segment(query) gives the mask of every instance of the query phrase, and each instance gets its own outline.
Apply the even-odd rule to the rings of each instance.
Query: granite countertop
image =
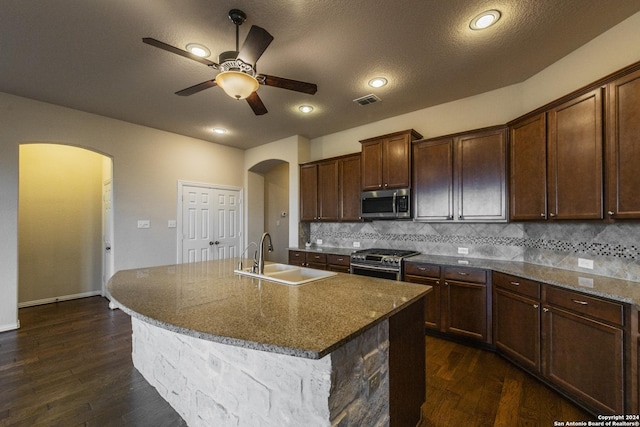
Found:
[[[388,318],[432,289],[427,286],[339,273],[335,276],[300,286],[290,286],[238,275],[233,272],[240,259],[235,259],[118,271],[109,282],[108,289],[116,305],[131,316],[160,327],[194,337],[231,345],[313,359],[321,358],[353,339],[374,325]]]
[[[461,266],[487,269],[569,289],[634,305],[640,309],[640,283],[619,279],[550,267],[521,262],[441,256],[422,254],[407,258],[404,262],[422,262],[450,266]]]
[[[356,248],[343,248],[313,245],[309,247],[304,246],[302,247],[289,247],[288,250],[302,251],[306,252],[331,254],[348,256],[352,254],[353,252],[359,250]]]

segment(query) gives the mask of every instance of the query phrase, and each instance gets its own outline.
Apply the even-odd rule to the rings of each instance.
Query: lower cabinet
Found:
[[[488,311],[490,294],[488,290],[487,272],[481,269],[462,267],[441,266],[432,264],[417,262],[404,262],[405,281],[433,286],[433,290],[425,297],[425,325],[426,329],[451,336],[487,344],[491,342],[490,316]]]
[[[289,250],[289,264],[294,265],[338,272],[349,273],[350,263],[350,257],[346,255],[312,252],[314,251]]]
[[[624,330],[625,306],[619,303],[548,285],[500,273],[493,272],[494,297],[493,301],[494,323],[494,340],[497,350],[516,363],[560,390],[594,413],[621,414],[625,412],[625,395],[631,389],[623,373],[631,369],[631,362],[625,362]]]

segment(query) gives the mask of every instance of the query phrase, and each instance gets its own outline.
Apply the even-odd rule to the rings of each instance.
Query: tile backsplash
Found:
[[[301,242],[323,240],[322,246],[352,248],[354,242],[359,242],[361,248],[385,248],[411,249],[427,254],[519,261],[635,281],[640,281],[640,223],[617,223],[611,224],[589,223],[517,223],[495,224],[467,223],[427,223],[408,221],[373,221],[361,223],[321,223],[301,224]],[[592,260],[595,264],[593,270],[578,267],[578,258]],[[460,255],[457,248],[468,248],[468,254]]]

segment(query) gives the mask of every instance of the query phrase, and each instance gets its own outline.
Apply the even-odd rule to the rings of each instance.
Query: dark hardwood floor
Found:
[[[184,422],[134,368],[131,359],[131,329],[129,316],[118,310],[109,310],[107,301],[100,296],[20,309],[21,330],[0,333],[0,426],[185,426]],[[447,426],[553,426],[553,420],[589,420],[590,416],[541,383],[490,352],[427,337],[427,402],[420,427]]]

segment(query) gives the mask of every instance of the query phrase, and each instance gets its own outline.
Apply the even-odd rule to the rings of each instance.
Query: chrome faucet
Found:
[[[261,238],[260,243],[258,246],[258,274],[264,274],[264,244],[265,238],[268,238],[268,249],[267,247],[268,252],[273,252],[274,249],[272,243],[271,237],[268,232],[264,232]]]
[[[252,245],[257,247],[256,243],[252,241],[253,242],[250,242],[241,254],[240,256],[240,260],[238,264],[238,270],[242,270],[243,269],[243,265],[242,260],[243,257]],[[255,253],[254,255],[254,266],[252,266],[252,268],[251,272],[254,273],[255,271],[256,266],[255,263]]]

